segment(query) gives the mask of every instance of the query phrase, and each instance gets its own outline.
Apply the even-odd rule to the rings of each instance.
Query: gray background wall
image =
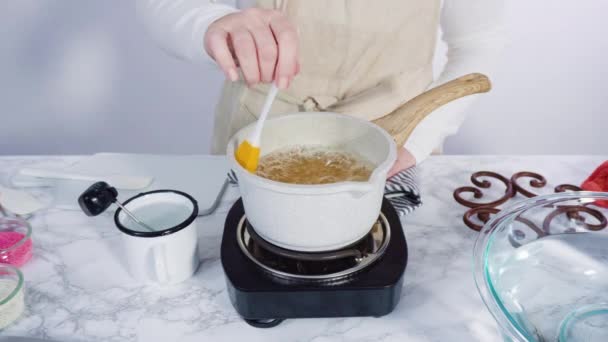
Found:
[[[0,3],[0,18],[3,28],[0,32],[0,154],[78,154],[100,152],[206,153],[209,145],[213,111],[223,76],[213,67],[197,67],[168,56],[150,41],[135,19],[132,1],[119,0],[92,1],[7,0]],[[608,40],[605,35],[608,30],[608,2],[600,0],[572,1],[508,0],[507,21],[511,29],[504,67],[493,78],[495,89],[471,108],[468,120],[457,135],[447,139],[445,153],[462,154],[598,154],[608,152],[608,139],[603,135],[608,125],[606,86],[604,82],[608,75]]]

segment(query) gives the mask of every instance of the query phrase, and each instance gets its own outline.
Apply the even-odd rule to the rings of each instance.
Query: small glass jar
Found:
[[[24,279],[20,270],[10,265],[0,265],[0,330],[8,326],[21,316],[25,308],[24,293]]]
[[[32,250],[31,227],[27,221],[17,218],[0,217],[0,263],[12,265],[16,267],[21,267],[31,259],[32,255]]]

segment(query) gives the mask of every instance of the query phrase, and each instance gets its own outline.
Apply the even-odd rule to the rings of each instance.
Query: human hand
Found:
[[[416,160],[414,156],[405,148],[401,147],[398,152],[397,159],[396,161],[388,173],[387,178],[389,178],[403,170],[410,168],[416,164]]]
[[[279,11],[255,8],[251,8],[227,15],[217,20],[210,25],[205,35],[204,44],[206,51],[218,64],[228,79],[234,81],[238,80],[237,65],[240,67],[246,82],[250,87],[260,82],[270,83],[274,80],[279,88],[284,89],[288,87],[293,78],[299,71],[298,35],[295,28],[288,20],[286,16]]]

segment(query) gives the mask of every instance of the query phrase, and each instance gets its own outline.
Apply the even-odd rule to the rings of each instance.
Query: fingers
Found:
[[[278,51],[277,45],[271,30],[268,26],[259,26],[250,31],[255,42],[259,64],[260,77],[262,81],[268,83],[273,81],[276,64],[277,61]]]
[[[208,49],[209,54],[218,64],[228,79],[232,81],[237,81],[239,77],[237,72],[237,68],[231,52],[228,46],[228,32],[222,29],[213,29],[208,32],[206,36],[207,41],[205,45]]]
[[[400,166],[396,163],[395,163],[388,172],[387,175],[387,179],[390,178],[396,174],[400,171]]]
[[[297,34],[294,28],[284,16],[276,16],[270,21],[270,26],[278,46],[278,58],[275,73],[275,78],[277,81],[277,86],[281,89],[287,88],[292,78],[296,75],[299,63],[298,58],[298,39]]]
[[[230,34],[233,48],[240,67],[244,76],[245,80],[249,86],[257,84],[260,80],[260,73],[256,48],[256,45],[250,31],[243,29],[238,29]]]
[[[205,48],[207,52],[218,64],[230,80],[234,81],[238,80],[237,66],[240,67],[245,80],[249,86],[254,85],[261,81],[268,83],[274,80],[281,90],[287,88],[295,75],[299,72],[298,39],[295,29],[282,13],[272,10],[264,10],[255,8],[227,15],[217,20],[211,24],[205,36]]]
[[[397,159],[396,161],[387,174],[387,178],[390,178],[403,170],[407,169],[416,165],[416,158],[405,148],[403,147],[399,149]]]

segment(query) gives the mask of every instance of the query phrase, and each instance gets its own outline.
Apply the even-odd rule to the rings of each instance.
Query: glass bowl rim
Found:
[[[505,220],[524,211],[541,206],[554,203],[584,198],[595,199],[608,200],[608,192],[575,191],[536,196],[521,200],[508,205],[490,219],[483,227],[480,231],[473,248],[473,271],[475,283],[479,294],[488,310],[497,323],[503,334],[507,333],[510,338],[520,342],[534,341],[534,337],[521,330],[514,322],[514,320],[505,308],[503,303],[494,292],[486,271],[486,264],[488,249],[491,245],[491,239],[496,229],[501,226]]]
[[[593,317],[597,315],[608,315],[608,303],[596,303],[579,308],[569,313],[563,320],[560,324],[560,330],[558,338],[558,341],[561,342],[567,341],[566,335],[568,331],[574,323],[578,320],[586,318]]]
[[[5,304],[12,300],[22,288],[24,283],[24,278],[22,272],[17,268],[7,264],[0,264],[0,269],[4,268],[9,270],[15,274],[16,274],[17,278],[18,278],[17,283],[15,287],[6,297],[2,298],[0,298],[0,306]]]

